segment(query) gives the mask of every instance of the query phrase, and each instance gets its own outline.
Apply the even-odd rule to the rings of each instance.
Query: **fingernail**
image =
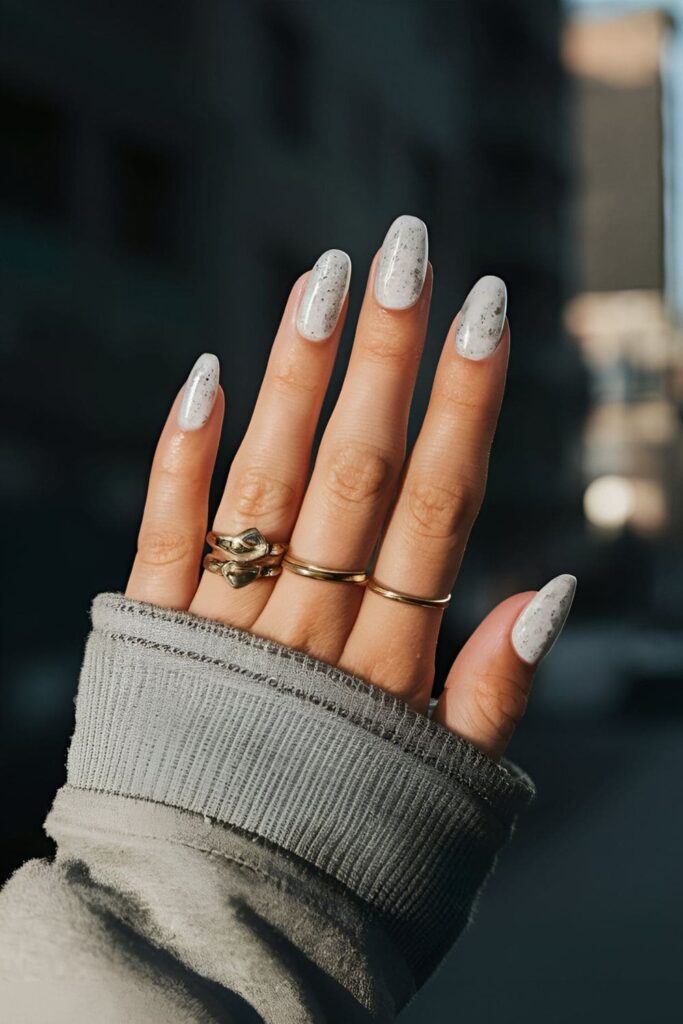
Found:
[[[529,664],[534,665],[547,655],[560,634],[570,611],[578,580],[571,574],[563,574],[550,581],[539,591],[522,612],[515,623],[511,634],[512,644],[519,657]]]
[[[427,228],[423,221],[413,216],[403,214],[394,221],[386,234],[382,247],[375,280],[375,297],[378,303],[386,309],[395,310],[407,309],[416,303],[422,291],[426,275],[428,256],[428,235]]]
[[[507,292],[505,284],[498,276],[489,275],[483,277],[473,286],[466,299],[460,312],[455,340],[456,350],[465,357],[472,360],[481,360],[492,354],[497,347],[501,338],[505,320],[507,303]]]
[[[218,388],[220,369],[219,359],[214,355],[209,353],[204,353],[198,359],[191,370],[186,383],[181,403],[178,412],[178,425],[181,430],[189,431],[201,429],[208,420],[214,405]]]
[[[332,248],[321,255],[312,269],[301,301],[296,323],[297,329],[302,336],[310,341],[323,341],[330,337],[336,327],[345,297],[348,291],[351,271],[351,260],[345,252]]]

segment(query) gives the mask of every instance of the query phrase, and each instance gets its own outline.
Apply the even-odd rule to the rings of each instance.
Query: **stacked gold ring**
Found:
[[[206,540],[215,553],[204,556],[203,565],[207,571],[221,575],[233,588],[241,588],[258,579],[277,577],[282,571],[283,567],[300,576],[330,582],[360,585],[387,599],[414,606],[445,609],[452,599],[450,594],[443,598],[425,598],[384,587],[364,570],[344,570],[330,569],[296,559],[286,555],[288,544],[268,541],[255,526],[236,535],[222,535],[213,530],[207,534]]]
[[[206,541],[215,551],[227,557],[218,557],[214,554],[207,554],[203,561],[204,568],[210,572],[221,575],[232,588],[241,588],[258,579],[278,576],[282,572],[281,563],[288,545],[278,542],[269,542],[256,527],[252,527],[236,535],[222,535],[212,531],[207,534]]]

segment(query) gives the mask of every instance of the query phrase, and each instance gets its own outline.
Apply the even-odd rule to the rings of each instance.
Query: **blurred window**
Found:
[[[290,144],[300,144],[306,141],[310,134],[310,98],[313,87],[311,60],[312,47],[303,29],[292,17],[290,10],[269,3],[262,11],[262,22],[266,51],[265,67],[269,73],[268,92],[268,115],[273,131],[284,141]]]
[[[0,82],[0,114],[5,140],[0,168],[0,201],[6,206],[24,213],[51,218],[65,216],[67,205],[67,137],[68,129],[66,115],[55,104],[35,96],[23,94]]]
[[[181,157],[172,151],[149,147],[144,144],[127,140],[117,143],[115,157],[116,191],[114,228],[118,245],[128,253],[169,263],[181,263],[186,253],[183,227],[184,165]]]
[[[433,147],[425,143],[418,143],[412,147],[412,171],[414,176],[413,193],[416,198],[415,202],[416,208],[420,210],[422,218],[429,223],[435,222],[438,216],[440,191],[441,171],[441,163],[439,154]]]
[[[360,169],[362,177],[371,192],[377,192],[381,189],[382,156],[384,133],[384,118],[375,98],[369,93],[360,91],[351,94],[348,143],[349,166],[356,166]]]
[[[576,113],[578,158],[581,181],[577,207],[579,288],[589,290],[663,287],[663,201],[660,67],[666,31],[666,19],[658,12],[646,12],[603,19],[579,18],[570,23],[564,36],[563,55],[572,77]]]

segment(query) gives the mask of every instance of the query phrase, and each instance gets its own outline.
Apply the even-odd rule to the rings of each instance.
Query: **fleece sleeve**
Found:
[[[508,762],[498,763],[386,692],[303,653],[203,618],[104,594],[95,599],[76,705],[76,725],[68,757],[68,777],[45,824],[59,846],[55,862],[31,861],[17,872],[0,895],[0,1005],[11,1007],[14,1024],[45,1022],[278,1022],[391,1021],[435,968],[468,922],[474,899],[534,790],[528,778]]]

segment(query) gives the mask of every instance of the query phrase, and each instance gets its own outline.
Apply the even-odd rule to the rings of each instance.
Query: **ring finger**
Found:
[[[483,277],[471,291],[447,337],[437,371],[426,417],[407,465],[374,567],[373,580],[386,590],[429,599],[445,598],[455,580],[470,532],[484,496],[489,455],[503,395],[509,348],[505,285],[498,277]],[[368,587],[352,632],[340,660],[343,667],[388,687],[422,711],[427,705],[433,680],[434,656],[442,614],[438,607],[421,607],[387,598]],[[389,655],[383,638],[393,636]]]

